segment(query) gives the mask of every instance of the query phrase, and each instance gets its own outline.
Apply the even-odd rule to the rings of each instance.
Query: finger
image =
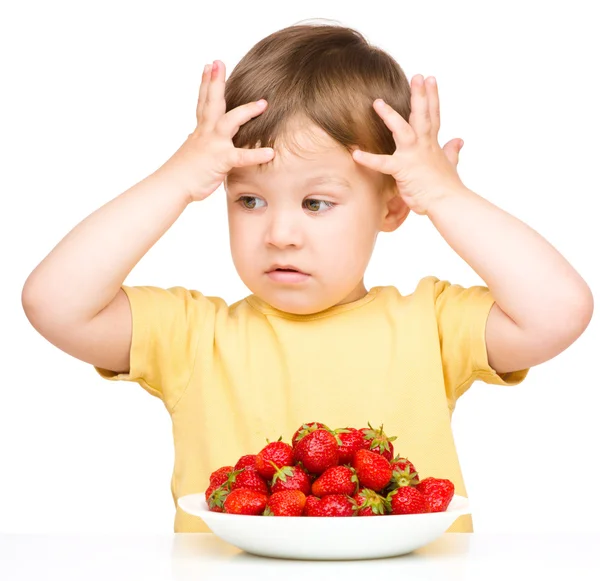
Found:
[[[264,148],[235,148],[234,153],[234,158],[231,164],[234,167],[243,167],[269,162],[274,156],[274,149],[266,147]]]
[[[414,132],[406,121],[402,117],[399,113],[381,99],[376,99],[373,105],[374,108],[390,131],[391,131],[397,148],[401,147],[403,144],[410,143],[414,136]]]
[[[262,99],[261,100],[244,104],[237,107],[226,113],[217,123],[217,128],[230,138],[233,138],[243,124],[247,122],[251,119],[258,116],[267,108],[267,104],[266,100]]]
[[[225,66],[220,60],[215,60],[210,75],[210,83],[208,87],[204,111],[204,118],[214,123],[225,114],[226,109],[226,105],[224,97],[225,81]]]
[[[455,168],[458,164],[459,158],[459,153],[464,143],[460,138],[456,138],[446,143],[442,149],[448,159],[452,164]]]
[[[357,149],[352,152],[352,156],[355,161],[368,168],[385,174],[392,175],[395,171],[393,160],[393,156],[382,154],[374,154],[362,151],[362,150]]]
[[[202,113],[206,99],[209,84],[210,80],[210,71],[213,65],[207,64],[204,68],[201,81],[196,112],[197,121],[200,122],[202,117]]]
[[[440,112],[438,88],[436,79],[432,76],[427,78],[425,83],[428,99],[430,120],[431,124],[430,133],[433,139],[437,140],[440,127]]]
[[[414,130],[418,138],[429,138],[431,127],[431,121],[429,113],[429,108],[427,96],[424,84],[423,76],[419,74],[414,76],[411,81],[411,113],[409,117],[409,123]]]

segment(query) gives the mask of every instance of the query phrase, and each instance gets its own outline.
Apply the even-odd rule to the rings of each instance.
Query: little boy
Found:
[[[105,379],[133,381],[164,402],[173,422],[175,464],[172,479],[172,498],[205,491],[211,471],[261,449],[266,439],[289,438],[303,422],[320,421],[333,428],[385,425],[386,433],[397,436],[395,450],[418,466],[420,475],[451,479],[457,494],[467,496],[452,435],[451,418],[458,398],[477,380],[500,385],[517,385],[532,367],[556,356],[580,336],[590,321],[594,304],[590,289],[569,263],[534,230],[465,187],[456,171],[461,142],[458,138],[439,148],[439,98],[434,79],[415,75],[410,84],[398,64],[353,29],[328,25],[295,25],[270,35],[256,44],[234,69],[226,84],[224,65],[218,60],[205,68],[199,93],[196,130],[163,166],[80,222],[33,271],[23,287],[22,302],[31,324],[58,348],[92,365]],[[226,191],[232,257],[238,273],[252,294],[228,307],[224,300],[180,287],[123,286],[127,274],[170,227],[189,204],[207,197],[223,183]],[[413,294],[404,296],[393,286],[364,287],[364,274],[379,232],[395,231],[412,211],[429,219],[452,248],[478,273],[488,286],[463,287],[429,276],[419,281]],[[174,532],[208,531],[204,522],[176,508]],[[471,516],[461,516],[447,531],[473,531]]]

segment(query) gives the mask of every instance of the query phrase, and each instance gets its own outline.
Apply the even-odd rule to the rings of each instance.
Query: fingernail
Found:
[[[208,64],[206,65],[205,65],[204,69],[203,74],[207,75],[209,71],[211,67],[211,66],[212,65]]]
[[[218,62],[219,61],[215,61],[217,60],[213,61],[212,70],[213,72],[218,70],[219,67]]]
[[[263,107],[267,103],[265,99],[259,99],[261,100],[257,101],[257,105],[260,107]]]

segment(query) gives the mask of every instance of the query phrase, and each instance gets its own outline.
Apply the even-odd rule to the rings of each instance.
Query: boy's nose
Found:
[[[301,246],[302,235],[301,227],[293,217],[286,213],[272,216],[267,229],[266,236],[266,244],[281,248],[292,246]]]

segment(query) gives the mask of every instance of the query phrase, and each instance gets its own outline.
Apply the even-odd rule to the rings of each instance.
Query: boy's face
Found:
[[[390,187],[384,192],[384,175],[356,164],[348,152],[319,128],[311,126],[310,133],[305,129],[294,134],[295,142],[302,147],[300,157],[286,149],[276,150],[274,159],[259,171],[256,166],[233,169],[225,181],[232,257],[238,273],[250,291],[277,309],[293,314],[312,314],[333,306],[358,300],[366,294],[363,278],[379,232],[395,230],[407,216],[408,208]],[[309,275],[299,282],[280,281],[268,273],[274,264],[293,266]]]

